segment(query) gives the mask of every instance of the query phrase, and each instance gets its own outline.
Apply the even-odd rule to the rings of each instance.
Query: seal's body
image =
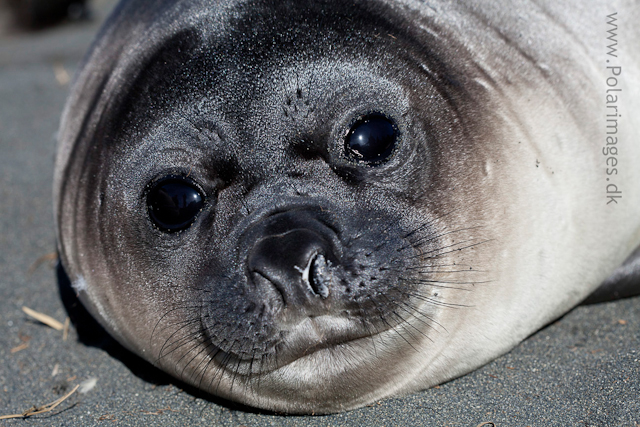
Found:
[[[640,59],[639,6],[622,1],[617,10],[600,0],[583,9],[569,2],[425,2],[407,0],[325,1],[141,1],[122,2],[104,27],[78,73],[61,124],[54,190],[61,260],[83,302],[114,337],[131,350],[187,382],[219,396],[263,408],[296,413],[328,413],[357,407],[384,397],[426,388],[473,370],[512,348],[528,335],[582,301],[640,245],[639,94]],[[632,262],[616,273],[632,283],[640,268]],[[606,31],[614,26],[622,41],[612,56]]]

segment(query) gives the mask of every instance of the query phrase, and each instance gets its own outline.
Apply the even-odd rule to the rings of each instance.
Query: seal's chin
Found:
[[[357,407],[363,403],[390,393],[403,381],[398,381],[398,372],[413,364],[418,355],[419,344],[414,342],[415,348],[401,338],[408,325],[400,325],[373,333],[358,322],[337,316],[328,315],[305,319],[288,332],[287,345],[277,348],[270,358],[258,357],[253,359],[239,361],[231,357],[219,357],[224,365],[212,365],[208,372],[201,374],[206,379],[199,384],[219,396],[241,401],[253,406],[292,413],[314,413],[318,414],[334,412],[339,408],[346,410]],[[390,355],[394,355],[394,363],[389,362]],[[274,361],[270,365],[267,360]]]

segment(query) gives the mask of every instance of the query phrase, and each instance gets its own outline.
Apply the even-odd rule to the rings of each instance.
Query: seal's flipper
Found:
[[[607,278],[582,304],[590,304],[608,301],[640,295],[640,246],[634,250],[634,251],[619,268],[614,271],[612,275]]]

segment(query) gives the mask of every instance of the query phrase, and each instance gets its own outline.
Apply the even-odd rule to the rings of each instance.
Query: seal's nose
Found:
[[[263,237],[255,244],[250,253],[248,261],[248,266],[254,282],[266,279],[279,291],[286,305],[301,305],[313,303],[316,298],[327,298],[330,290],[322,273],[329,262],[325,256],[331,252],[331,244],[316,231],[305,228],[296,228],[277,234]]]

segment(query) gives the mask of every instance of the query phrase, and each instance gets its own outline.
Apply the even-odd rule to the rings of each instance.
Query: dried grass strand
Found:
[[[60,404],[71,396],[79,387],[79,383],[68,393],[62,397],[48,404],[41,406],[37,407],[33,407],[27,410],[20,414],[16,414],[0,416],[0,420],[6,419],[19,418],[26,418],[31,416],[49,412],[56,408]]]

